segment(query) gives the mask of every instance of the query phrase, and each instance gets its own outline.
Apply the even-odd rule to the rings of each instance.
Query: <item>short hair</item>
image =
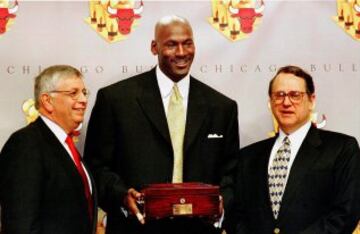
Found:
[[[157,33],[161,26],[170,25],[168,24],[179,22],[177,23],[182,23],[188,25],[191,30],[192,30],[191,26],[188,20],[183,17],[176,15],[168,15],[163,17],[156,23],[154,32],[155,34],[155,40],[157,37]]]
[[[55,90],[60,79],[65,79],[71,76],[75,76],[81,78],[83,78],[82,73],[77,69],[71,66],[67,65],[55,65],[49,67],[44,70],[36,77],[35,76],[34,93],[35,105],[36,109],[39,109],[40,103],[40,96],[41,94],[50,92]]]
[[[315,92],[315,88],[312,76],[307,72],[301,68],[297,66],[292,65],[288,65],[288,66],[281,67],[277,72],[276,74],[271,80],[269,84],[268,91],[268,95],[271,96],[272,88],[274,81],[279,74],[283,73],[288,74],[292,74],[298,77],[303,79],[305,82],[306,88],[306,92],[309,94],[314,94]]]

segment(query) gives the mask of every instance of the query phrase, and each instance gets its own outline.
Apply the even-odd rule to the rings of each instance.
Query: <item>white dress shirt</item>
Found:
[[[170,99],[172,93],[172,89],[174,85],[174,82],[169,78],[160,70],[159,66],[156,67],[156,72],[157,82],[159,87],[162,100],[165,112],[167,114],[168,107]],[[188,73],[184,78],[177,82],[177,85],[179,89],[181,95],[183,99],[183,102],[185,114],[185,119],[186,117],[188,100],[190,81],[190,76]]]
[[[65,141],[68,135],[67,134],[61,127],[51,120],[46,117],[42,115],[40,115],[41,118],[47,126],[54,134],[59,141],[68,153],[70,157],[73,161],[75,165],[75,162],[73,156],[70,149]],[[86,169],[82,163],[81,163],[87,178],[90,189],[90,193],[92,194],[92,186],[90,178],[88,173]]]
[[[276,154],[279,149],[283,144],[283,141],[286,136],[289,138],[291,151],[289,164],[288,169],[288,171],[285,182],[285,188],[289,177],[291,170],[292,165],[298,152],[301,145],[309,130],[311,126],[311,122],[309,121],[301,127],[290,135],[286,135],[280,128],[279,131],[279,135],[276,140],[273,146],[270,156],[268,164],[268,173],[269,173],[271,165]]]
[[[167,114],[168,107],[171,95],[172,95],[172,89],[174,85],[174,82],[169,78],[160,70],[159,66],[156,67],[156,72],[157,82],[159,87],[162,100],[165,112]],[[183,102],[185,114],[185,119],[186,121],[187,111],[187,107],[189,94],[190,80],[190,76],[188,73],[184,78],[177,82],[177,85],[179,89],[181,95],[183,99]],[[224,212],[218,221],[214,223],[214,227],[219,228],[221,228],[224,217]]]

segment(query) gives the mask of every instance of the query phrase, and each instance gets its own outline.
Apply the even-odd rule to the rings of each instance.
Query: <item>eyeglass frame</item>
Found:
[[[77,90],[79,89],[76,89],[72,90],[54,90],[47,92],[50,93],[60,93],[64,94],[68,96],[72,99],[75,100],[79,100],[81,94],[83,94],[87,99],[90,95],[90,91],[87,89]]]
[[[297,91],[294,90],[286,92],[284,91],[271,92],[270,98],[275,104],[279,105],[284,103],[286,97],[288,97],[290,102],[293,104],[298,104],[302,102],[305,94],[310,94],[310,92],[306,91]],[[283,95],[278,97],[280,98],[281,97],[281,102],[279,98],[279,101],[278,101],[274,98],[273,94],[281,94]],[[299,94],[299,100],[294,100],[294,94]]]

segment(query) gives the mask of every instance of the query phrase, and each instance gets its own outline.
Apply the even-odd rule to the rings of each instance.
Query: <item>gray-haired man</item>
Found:
[[[2,234],[38,234],[42,233],[61,234],[89,234],[94,233],[96,217],[96,206],[94,197],[95,189],[88,170],[82,162],[72,139],[72,135],[82,122],[86,109],[88,92],[84,84],[81,73],[75,68],[65,65],[57,65],[45,69],[35,80],[35,100],[40,116],[36,121],[12,134],[1,151],[0,160],[0,204],[2,208]]]

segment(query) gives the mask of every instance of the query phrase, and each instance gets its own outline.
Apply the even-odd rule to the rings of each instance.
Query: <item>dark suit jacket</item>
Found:
[[[35,122],[16,132],[11,136],[1,151],[0,160],[0,202],[2,210],[2,233],[9,234],[90,234],[95,230],[95,222],[91,222],[88,213],[88,206],[81,178],[77,171],[76,167],[69,155],[56,137],[39,117]],[[93,192],[96,188],[93,184]]]
[[[120,82],[99,90],[89,123],[85,147],[85,159],[91,167],[95,179],[97,183],[99,195],[99,204],[108,214],[108,222],[107,233],[141,233],[136,229],[130,229],[132,221],[126,220],[120,211],[124,197],[130,187],[140,190],[143,185],[154,183],[171,183],[173,166],[173,152],[163,104],[156,78],[155,69]],[[195,181],[221,185],[226,204],[230,204],[231,196],[228,190],[232,181],[229,175],[235,167],[235,158],[239,144],[237,110],[237,103],[191,77],[188,104],[184,145],[184,182]],[[222,135],[222,138],[208,138],[208,134],[215,134]],[[138,226],[138,221],[134,221],[134,226]],[[192,227],[186,226],[187,230]]]
[[[360,155],[359,146],[354,138],[338,133],[320,130],[311,127],[300,148],[291,169],[281,206],[277,222],[273,217],[270,202],[268,186],[268,164],[270,153],[276,138],[267,139],[249,146],[241,150],[239,164],[237,171],[235,205],[236,211],[232,219],[237,229],[237,234],[267,234],[274,233],[275,228],[280,229],[280,234],[330,234],[351,233],[355,226],[359,210],[359,206]]]

